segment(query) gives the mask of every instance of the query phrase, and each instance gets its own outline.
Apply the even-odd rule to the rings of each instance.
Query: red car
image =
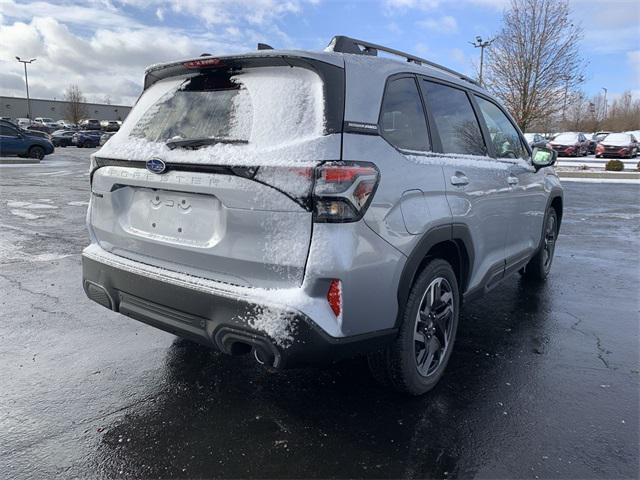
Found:
[[[626,158],[633,158],[637,156],[639,147],[638,142],[634,135],[629,133],[611,133],[604,138],[595,148],[596,158],[607,157]]]
[[[589,147],[589,142],[585,136],[581,133],[566,132],[558,134],[550,143],[551,147],[558,153],[558,156],[575,156],[575,157],[588,155]]]

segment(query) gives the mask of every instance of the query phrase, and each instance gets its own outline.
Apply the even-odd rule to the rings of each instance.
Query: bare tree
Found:
[[[67,105],[65,111],[65,115],[66,119],[76,124],[80,122],[81,119],[85,118],[88,114],[86,106],[86,99],[77,85],[70,85],[66,90],[64,96]]]
[[[502,100],[523,130],[534,124],[544,123],[548,117],[563,108],[568,92],[573,91],[583,80],[582,74],[583,65],[578,46],[582,33],[581,28],[571,22],[567,0],[511,0],[510,7],[504,13],[502,29],[487,53],[484,80],[485,85]]]

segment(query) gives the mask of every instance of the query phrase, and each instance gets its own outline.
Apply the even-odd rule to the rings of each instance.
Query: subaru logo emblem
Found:
[[[146,165],[147,170],[148,170],[153,173],[160,174],[164,173],[166,170],[166,165],[164,161],[160,159],[156,158],[151,158],[153,159],[147,160]]]

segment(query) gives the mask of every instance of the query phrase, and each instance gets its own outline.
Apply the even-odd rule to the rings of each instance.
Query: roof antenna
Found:
[[[273,47],[267,44],[263,43],[258,43],[257,45],[257,49],[260,50],[273,50]]]

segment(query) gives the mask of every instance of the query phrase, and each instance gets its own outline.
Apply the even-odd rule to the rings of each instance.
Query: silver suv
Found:
[[[421,394],[436,386],[452,353],[462,303],[493,288],[515,271],[541,281],[549,274],[563,210],[562,188],[553,168],[555,151],[530,148],[508,112],[471,79],[421,58],[348,37],[335,37],[324,52],[278,51],[264,45],[254,53],[216,57],[212,55],[151,67],[146,71],[144,92],[119,131],[91,159],[91,199],[87,220],[92,243],[83,251],[83,286],[89,298],[110,309],[169,332],[198,341],[232,355],[252,353],[258,362],[277,368],[325,362],[366,352],[375,378],[409,394]],[[381,50],[401,60],[376,56]]]

